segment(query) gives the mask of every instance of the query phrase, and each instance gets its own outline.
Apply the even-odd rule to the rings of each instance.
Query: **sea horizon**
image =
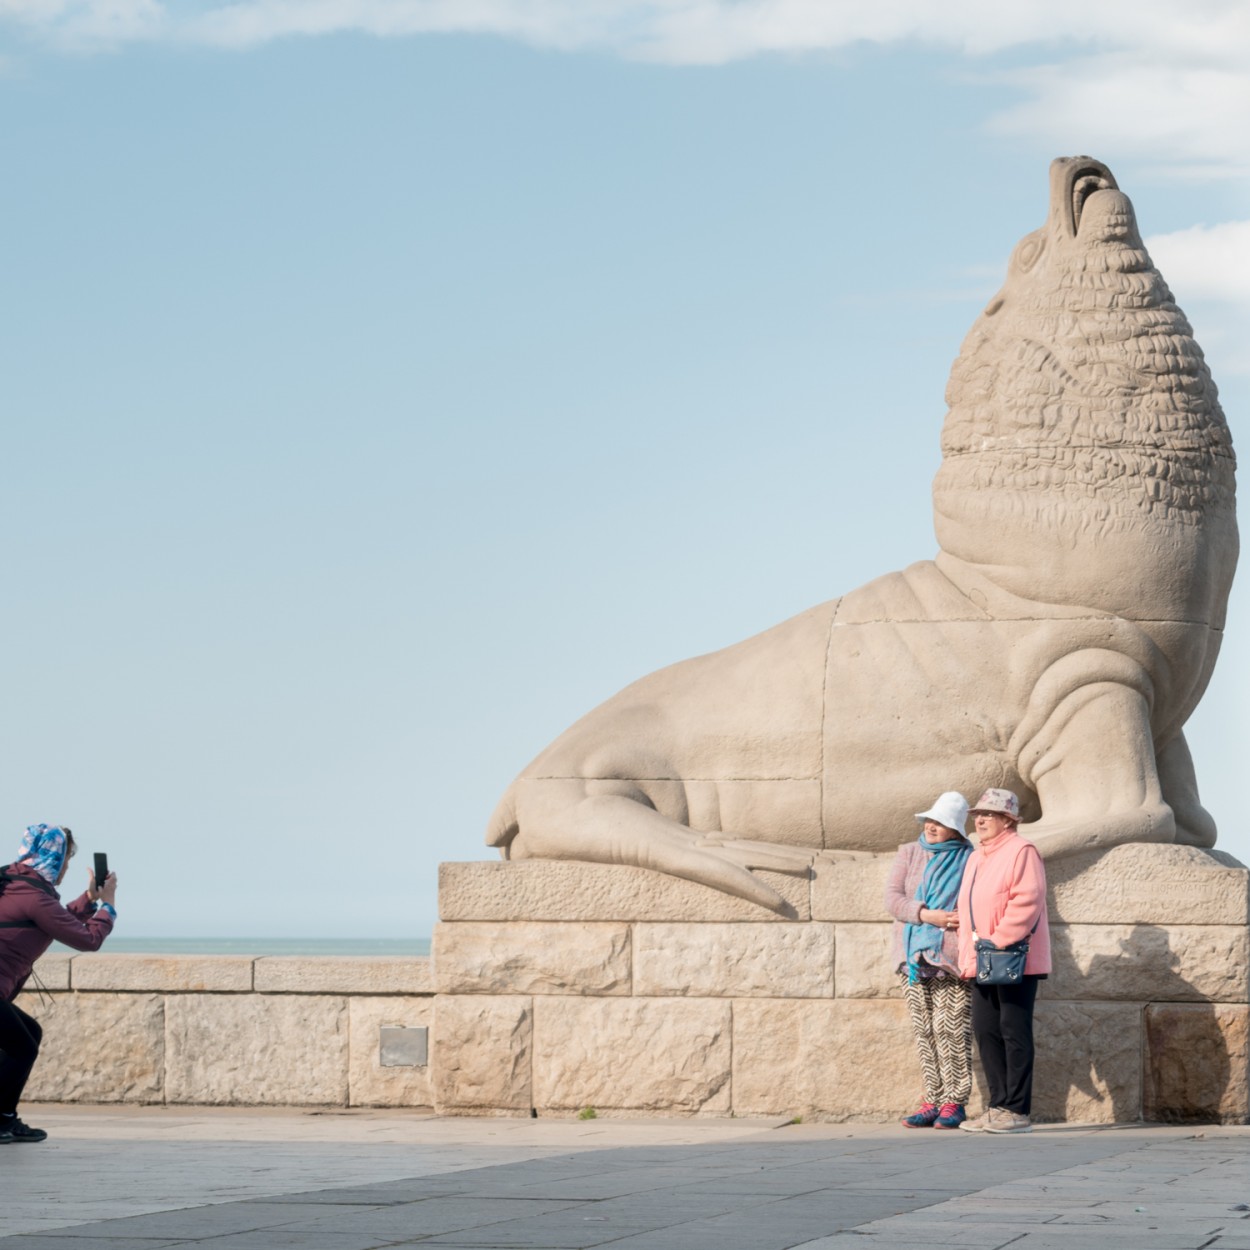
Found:
[[[107,953],[162,955],[311,956],[402,956],[421,957],[430,955],[430,938],[385,939],[379,938],[344,938],[166,937],[110,936],[102,949]],[[51,949],[65,953],[78,953],[56,942]]]

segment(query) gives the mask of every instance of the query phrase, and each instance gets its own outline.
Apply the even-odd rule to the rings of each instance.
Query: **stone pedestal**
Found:
[[[451,863],[440,866],[440,922],[434,940],[433,1086],[436,1109],[461,1114],[568,1113],[589,1106],[615,1112],[809,1116],[833,1120],[889,1120],[915,1108],[920,1071],[889,953],[890,924],[881,902],[892,855],[848,859],[816,857],[807,878],[761,874],[791,902],[799,919],[790,921],[705,887],[642,869],[552,861]],[[1035,1117],[1042,1120],[1113,1122],[1139,1119],[1250,1122],[1250,980],[1250,873],[1229,856],[1188,847],[1132,845],[1048,865],[1054,973],[1041,989],[1036,1021]]]

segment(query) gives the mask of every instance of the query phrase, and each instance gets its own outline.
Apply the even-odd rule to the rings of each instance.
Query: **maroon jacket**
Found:
[[[97,951],[113,926],[113,917],[105,910],[97,911],[85,892],[66,907],[61,906],[57,890],[30,867],[20,863],[0,869],[9,880],[0,885],[0,1001],[11,1001],[23,987],[36,960],[42,956],[54,940],[80,951]]]

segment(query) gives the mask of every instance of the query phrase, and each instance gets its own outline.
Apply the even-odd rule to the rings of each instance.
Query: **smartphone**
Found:
[[[94,872],[96,887],[97,891],[102,888],[109,874],[107,854],[98,852],[94,854]]]

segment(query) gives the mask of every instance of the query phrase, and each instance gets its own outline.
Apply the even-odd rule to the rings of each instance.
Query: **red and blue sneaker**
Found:
[[[933,1125],[936,1129],[957,1129],[967,1117],[964,1106],[958,1103],[947,1103],[942,1105]]]
[[[938,1119],[940,1112],[939,1108],[936,1104],[929,1102],[924,1102],[917,1112],[901,1120],[902,1125],[909,1128],[921,1128],[932,1127]]]

